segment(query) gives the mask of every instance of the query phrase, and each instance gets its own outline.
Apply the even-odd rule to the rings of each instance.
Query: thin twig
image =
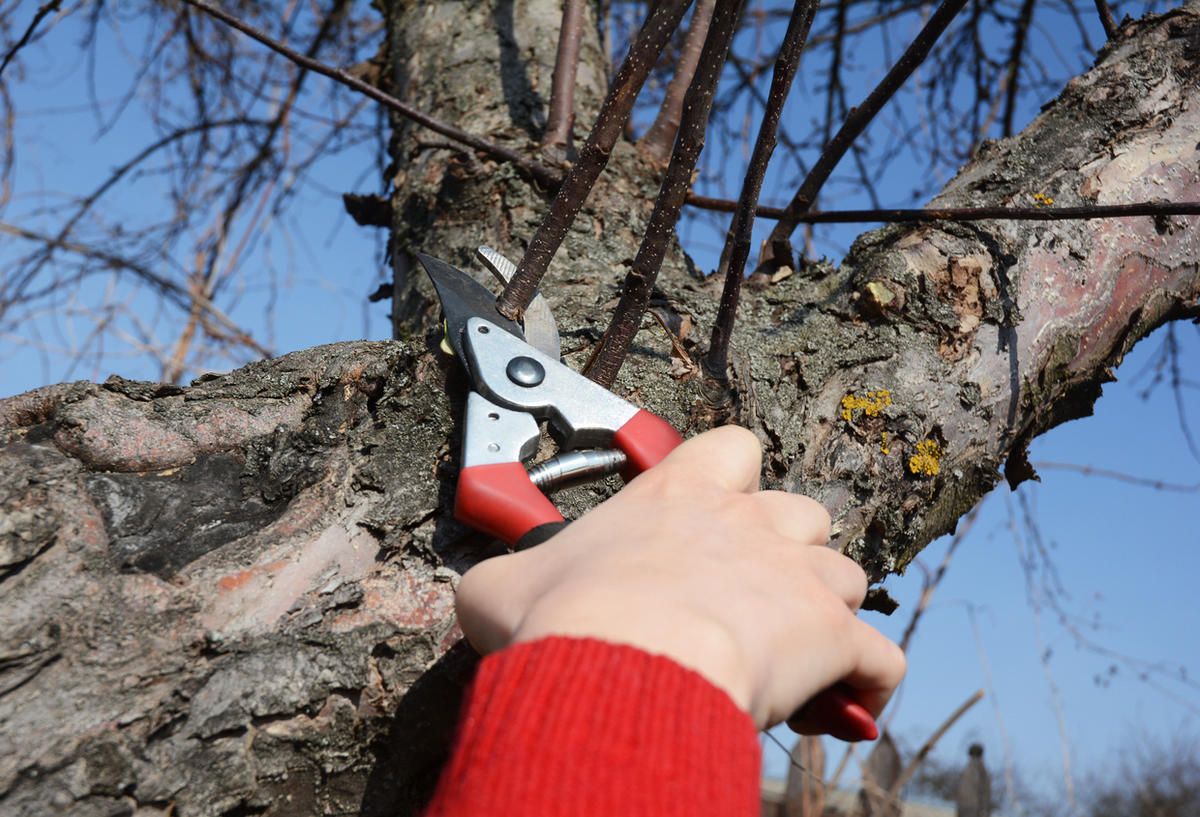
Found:
[[[1016,21],[1016,26],[1009,58],[1005,85],[1007,94],[1003,119],[1003,136],[1012,136],[1014,119],[1018,94],[1021,64],[1025,43],[1032,20],[1036,0],[1024,0]]]
[[[985,696],[984,690],[980,689],[975,692],[954,711],[930,736],[911,759],[889,790],[887,795],[889,800],[894,802],[903,788],[916,772],[920,765],[948,730],[972,707]]]
[[[1051,651],[1047,650],[1042,631],[1042,594],[1047,591],[1034,584],[1034,558],[1032,554],[1027,555],[1026,543],[1020,533],[1010,501],[1006,499],[1009,509],[1009,525],[1026,581],[1027,599],[1033,613],[1034,629],[1034,644],[1047,685],[1058,731],[1063,773],[1064,790],[1068,807],[1067,813],[1076,814],[1075,789],[1072,754],[1061,693],[1050,666]],[[1015,495],[1021,507],[1024,523],[1030,538],[1030,545],[1042,554],[1043,559],[1047,559],[1044,543],[1031,511],[1026,493],[1020,492]]]
[[[574,120],[574,93],[582,31],[584,0],[564,0],[555,66],[552,77],[552,85],[547,127],[542,141],[543,146],[565,148],[569,141]]]
[[[1016,785],[1015,763],[1004,712],[995,688],[994,676],[986,648],[979,628],[975,606],[968,602],[965,608],[985,684],[984,688],[989,699],[997,725],[1004,757],[1005,800],[1012,805],[1015,814],[1022,814],[1023,810],[1020,806],[1020,798]]]
[[[1183,393],[1181,386],[1183,379],[1179,364],[1179,351],[1174,325],[1169,326],[1164,347],[1171,377],[1171,384],[1180,430],[1194,459],[1200,462],[1200,448],[1188,422]]]
[[[181,128],[170,133],[146,147],[128,161],[111,171],[107,179],[76,205],[73,213],[58,230],[53,240],[45,242],[43,251],[36,258],[32,258],[22,264],[25,269],[7,289],[13,295],[5,297],[0,304],[0,317],[5,312],[3,303],[12,301],[19,297],[21,290],[31,282],[52,259],[54,250],[63,244],[76,226],[98,201],[128,173],[157,152],[188,136],[220,128],[242,126],[268,126],[269,122],[238,118],[209,122],[202,122]]]
[[[1145,216],[1200,215],[1200,201],[1166,202],[1147,201],[1120,205],[1089,205],[1069,207],[1014,207],[994,206],[951,208],[884,209],[862,209],[800,212],[792,216],[797,223],[919,223],[944,221],[961,222],[992,220],[1048,221],[1098,219],[1120,217]],[[736,212],[738,202],[689,193],[687,203],[700,208],[722,212]],[[756,217],[782,219],[788,215],[786,209],[760,205],[755,210]]]
[[[705,132],[715,93],[737,26],[743,0],[718,0],[698,68],[685,99],[683,116],[674,149],[641,244],[623,286],[622,294],[608,327],[600,341],[584,373],[603,386],[612,386],[638,330],[669,242],[673,236],[696,164],[705,142]]]
[[[243,33],[293,62],[313,72],[330,78],[369,97],[395,112],[427,128],[464,144],[498,160],[509,162],[545,187],[552,189],[560,182],[560,175],[551,168],[516,151],[470,133],[433,117],[344,71],[303,55],[275,40],[260,30],[236,17],[201,0],[181,0],[187,4],[198,9]]]
[[[1118,32],[1119,27],[1106,0],[1095,0],[1096,9],[1100,16],[1101,22],[1107,36],[1110,40],[1114,38]]]
[[[517,269],[498,300],[497,307],[501,314],[515,318],[528,306],[555,253],[608,161],[613,147],[620,136],[639,92],[671,35],[677,28],[691,0],[665,0],[654,6],[616,75],[579,157],[560,186],[550,209],[537,228]]]
[[[745,62],[735,53],[731,53],[728,63],[738,74],[742,84],[742,88],[750,95],[754,102],[763,108],[767,105],[766,95],[756,85],[756,74],[746,67]],[[801,173],[807,173],[807,165],[803,153],[804,148],[784,131],[777,131],[778,142],[788,151],[790,157],[796,164]],[[809,50],[813,47],[809,38],[806,46]],[[732,213],[736,206],[735,202],[730,202]],[[688,204],[690,204],[694,194],[689,194]]]
[[[734,217],[726,238],[726,254],[728,261],[718,314],[713,326],[708,353],[704,359],[704,369],[707,376],[723,386],[727,383],[728,354],[746,262],[750,253],[754,214],[768,165],[776,144],[776,135],[783,107],[798,69],[806,38],[815,15],[818,0],[796,0],[775,64],[770,90],[749,165],[743,183]]]
[[[838,786],[841,778],[849,764],[850,760],[855,757],[857,744],[853,743],[847,743],[841,759],[833,774],[829,779],[827,784],[830,790],[835,790]]]
[[[654,122],[638,142],[638,146],[644,155],[662,165],[667,163],[680,125],[685,94],[695,73],[711,20],[715,0],[698,0],[690,21],[688,30],[675,71],[665,91],[664,98]]]
[[[1073,471],[1084,476],[1093,476],[1111,479],[1134,485],[1165,491],[1185,493],[1200,493],[1200,482],[1189,484],[1166,482],[1162,480],[1140,477],[1116,471],[1092,466],[1069,463],[1044,461],[1038,461],[1030,464],[1037,470],[1064,470]]]
[[[52,0],[39,7],[24,34],[5,55],[3,60],[0,64],[0,76],[15,56],[31,39],[37,27],[45,17],[59,9],[63,0]]]
[[[801,220],[799,216],[810,208],[818,193],[840,160],[866,127],[925,58],[939,37],[968,0],[944,0],[909,47],[862,104],[852,110],[834,137],[826,146],[812,169],[802,183],[768,238],[767,251],[771,259],[790,259],[791,253],[788,239]]]
[[[958,527],[938,567],[932,576],[924,582],[921,595],[902,637],[898,643],[902,651],[907,652],[920,620],[927,609],[934,593],[944,577],[955,551],[972,529],[978,516],[982,503],[975,505],[959,523]]]
[[[108,268],[126,270],[154,287],[182,308],[188,309],[192,302],[192,295],[177,283],[163,276],[144,264],[86,245],[64,240],[0,221],[0,232],[28,240],[50,245],[86,258],[101,262]],[[199,303],[201,307],[239,342],[264,357],[270,357],[274,353],[261,345],[245,330],[240,327],[211,301],[202,299]]]

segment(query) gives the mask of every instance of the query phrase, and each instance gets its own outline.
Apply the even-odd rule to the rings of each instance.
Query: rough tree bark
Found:
[[[545,199],[511,171],[435,143],[401,125],[395,135],[395,342],[341,344],[299,352],[181,388],[121,380],[51,386],[0,403],[0,811],[10,815],[412,814],[434,780],[472,658],[457,641],[451,603],[455,577],[493,547],[450,518],[463,383],[433,350],[429,301],[405,254],[417,246],[462,264],[482,241],[517,254]],[[1195,218],[891,227],[863,235],[841,268],[821,264],[746,292],[734,342],[738,419],[758,431],[768,450],[766,482],[818,496],[836,518],[836,541],[878,576],[901,569],[1005,474],[1012,483],[1030,476],[1023,452],[1030,437],[1088,411],[1112,369],[1137,339],[1166,320],[1200,316],[1200,231]],[[1027,204],[1036,192],[1065,203],[1200,199],[1200,7],[1192,1],[1180,12],[1125,25],[1088,73],[1073,81],[1019,137],[986,145],[937,200],[938,205]],[[457,124],[536,149],[552,65],[559,3],[542,0],[526,4],[387,2],[394,76],[405,97]],[[654,190],[654,171],[623,144],[546,282],[575,365],[605,324],[625,262],[633,256]],[[697,383],[658,323],[649,320],[617,387],[692,434],[710,421]],[[676,250],[660,276],[666,324],[688,315],[705,338],[719,295]],[[594,19],[580,61],[580,123],[594,110],[607,72]],[[563,503],[575,513],[601,499],[611,485],[573,492]]]

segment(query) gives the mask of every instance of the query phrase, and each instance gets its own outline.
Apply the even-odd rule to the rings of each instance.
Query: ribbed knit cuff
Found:
[[[444,772],[427,817],[509,817],[641,817],[751,817],[759,812],[760,750],[752,720],[724,693],[695,672],[661,656],[592,639],[553,637],[510,647],[484,660],[467,698],[453,755]]]

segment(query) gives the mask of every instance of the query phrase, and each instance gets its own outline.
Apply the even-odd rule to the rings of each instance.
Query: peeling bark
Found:
[[[455,577],[494,547],[450,517],[464,382],[432,350],[429,300],[409,270],[405,252],[418,246],[466,265],[472,247],[486,240],[515,256],[546,202],[511,171],[419,140],[400,126],[393,141],[397,334],[407,340],[322,346],[179,387],[119,380],[53,386],[0,402],[0,809],[15,815],[412,814],[434,780],[473,661],[459,641],[451,610]],[[890,227],[862,236],[841,268],[813,265],[774,285],[746,288],[731,357],[739,420],[758,431],[768,450],[767,483],[816,495],[835,516],[836,541],[878,577],[903,567],[1000,479],[1029,476],[1022,454],[1031,437],[1090,410],[1112,368],[1138,339],[1166,320],[1200,316],[1200,226],[1194,218]],[[1072,82],[1023,134],[985,147],[936,200],[937,205],[1028,204],[1036,192],[1066,203],[1200,198],[1200,9],[1124,25],[1090,72]],[[537,147],[538,90],[549,84],[559,8],[548,0],[526,4],[391,3],[392,65],[406,97],[479,130]],[[622,144],[546,282],[576,367],[606,322],[625,263],[636,250],[654,193],[654,171]],[[678,364],[716,316],[719,283],[700,280],[675,248],[660,275],[663,325],[698,327],[681,344],[648,321],[616,388],[693,434],[708,422],[693,369]],[[594,19],[584,33],[577,101],[594,112],[606,76]],[[559,500],[568,515],[578,514],[615,488],[608,484],[566,493]]]

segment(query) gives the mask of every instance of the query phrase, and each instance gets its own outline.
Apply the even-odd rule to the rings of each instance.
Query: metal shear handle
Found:
[[[463,459],[456,496],[456,516],[465,523],[518,547],[531,545],[527,535],[539,528],[539,542],[560,529],[564,518],[532,482],[521,462],[536,450],[538,418],[548,420],[563,450],[591,447],[620,449],[628,459],[621,475],[627,480],[654,466],[683,441],[678,432],[663,419],[633,405],[485,319],[476,317],[467,320],[462,337],[464,355],[478,394],[468,398]]]

